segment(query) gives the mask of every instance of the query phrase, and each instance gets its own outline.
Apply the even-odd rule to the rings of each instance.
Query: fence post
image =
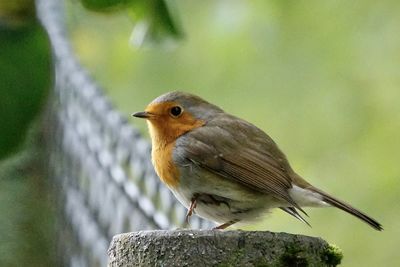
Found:
[[[214,266],[331,266],[339,265],[342,258],[341,251],[320,238],[282,233],[276,233],[264,231],[230,231],[208,230],[176,230],[172,231],[162,230],[148,230],[121,234],[114,236],[108,251],[109,259],[109,267],[124,266]]]

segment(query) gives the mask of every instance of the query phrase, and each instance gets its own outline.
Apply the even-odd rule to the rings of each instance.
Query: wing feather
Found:
[[[292,186],[291,184],[292,180],[290,174],[291,169],[286,158],[269,136],[254,126],[246,122],[235,119],[231,125],[225,116],[225,124],[217,123],[210,123],[203,127],[198,128],[180,137],[177,142],[175,160],[190,161],[206,169],[215,174],[242,184],[254,190],[270,194],[277,198],[285,201],[304,212],[290,196],[288,191]],[[257,136],[257,140],[252,140],[248,138],[253,135]]]

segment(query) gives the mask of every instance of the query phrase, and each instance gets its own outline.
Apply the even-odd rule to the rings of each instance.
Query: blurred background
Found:
[[[344,255],[343,266],[393,266],[400,263],[396,253],[396,245],[400,240],[399,220],[400,170],[398,162],[400,158],[400,12],[400,4],[396,1],[365,1],[356,3],[345,1],[224,1],[175,1],[185,33],[185,39],[166,49],[146,48],[137,49],[129,45],[127,37],[131,33],[132,23],[125,14],[106,17],[85,12],[77,5],[70,5],[69,27],[73,44],[83,63],[103,86],[119,110],[127,116],[133,112],[142,110],[156,96],[172,90],[182,90],[196,94],[221,107],[226,111],[248,120],[267,132],[287,155],[295,170],[315,185],[353,204],[382,223],[385,230],[378,233],[358,220],[338,210],[330,209],[308,209],[312,229],[277,210],[262,223],[249,229],[280,231],[321,237],[343,249]],[[130,119],[132,123],[141,127],[143,133],[147,135],[146,126],[141,120]]]
[[[312,229],[277,210],[257,225],[251,225],[248,229],[295,233],[321,237],[341,248],[344,254],[343,266],[398,266],[400,262],[397,252],[397,245],[400,240],[399,164],[400,154],[400,3],[394,0],[353,2],[345,1],[254,1],[224,0],[188,1],[176,0],[172,10],[178,11],[174,16],[183,33],[181,38],[158,45],[144,43],[139,47],[132,44],[139,42],[130,36],[132,31],[132,17],[124,11],[100,14],[86,10],[79,1],[66,1],[66,16],[69,36],[80,61],[103,88],[117,109],[127,118],[133,112],[142,110],[152,99],[165,92],[179,90],[194,93],[221,107],[226,111],[249,121],[268,133],[286,154],[295,170],[314,185],[354,205],[381,222],[385,230],[377,232],[353,217],[335,209],[307,209]],[[0,223],[0,235],[10,235],[9,240],[15,240],[15,233],[28,232],[22,223],[36,221],[34,234],[50,223],[47,216],[28,218],[26,203],[18,194],[30,188],[29,184],[16,182],[21,172],[17,172],[17,177],[0,180],[0,200],[0,208],[8,219]],[[2,242],[0,246],[0,262],[14,247]],[[130,122],[138,127],[147,136],[145,122],[128,118]],[[10,172],[19,169],[10,163]],[[15,229],[15,222],[21,223],[21,229]],[[45,247],[53,241],[48,241],[42,240]],[[38,212],[52,208],[37,208]],[[26,255],[36,255],[32,249]]]

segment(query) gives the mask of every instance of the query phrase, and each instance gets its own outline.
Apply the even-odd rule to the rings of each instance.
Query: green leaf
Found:
[[[52,80],[51,50],[47,34],[36,19],[28,19],[28,23],[24,23],[11,26],[4,23],[0,25],[0,112],[1,116],[0,129],[0,159],[5,157],[18,150],[25,137],[27,131],[32,121],[38,114],[41,110],[51,84]]]
[[[86,8],[93,11],[100,12],[112,12],[124,9],[125,9],[135,0],[81,0],[81,1],[85,8]]]
[[[170,43],[175,40],[180,39],[183,35],[182,29],[177,21],[176,8],[171,8],[172,0],[168,1],[164,0],[81,0],[82,3],[87,9],[98,12],[108,13],[124,10],[126,10],[135,23],[134,29],[132,33],[131,41],[134,45],[139,46],[146,44],[161,44]]]
[[[146,1],[138,1],[133,4],[130,9],[130,16],[134,20],[135,26],[131,38],[131,43],[137,46],[140,46],[144,44],[168,44],[175,40],[179,39],[183,37],[183,32],[180,25],[177,21],[176,9],[170,7],[165,0],[150,0]],[[173,1],[169,1],[170,5]]]

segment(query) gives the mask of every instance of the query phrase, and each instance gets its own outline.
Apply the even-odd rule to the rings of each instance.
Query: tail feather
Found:
[[[280,209],[284,211],[293,216],[299,220],[305,223],[310,227],[312,226],[297,212],[297,210],[293,207],[280,207]],[[307,213],[306,215],[308,216]]]
[[[370,217],[364,213],[348,204],[326,193],[321,190],[314,187],[310,187],[306,188],[321,195],[323,201],[346,212],[347,212],[360,219],[375,229],[379,231],[383,230],[382,225],[374,219]]]

